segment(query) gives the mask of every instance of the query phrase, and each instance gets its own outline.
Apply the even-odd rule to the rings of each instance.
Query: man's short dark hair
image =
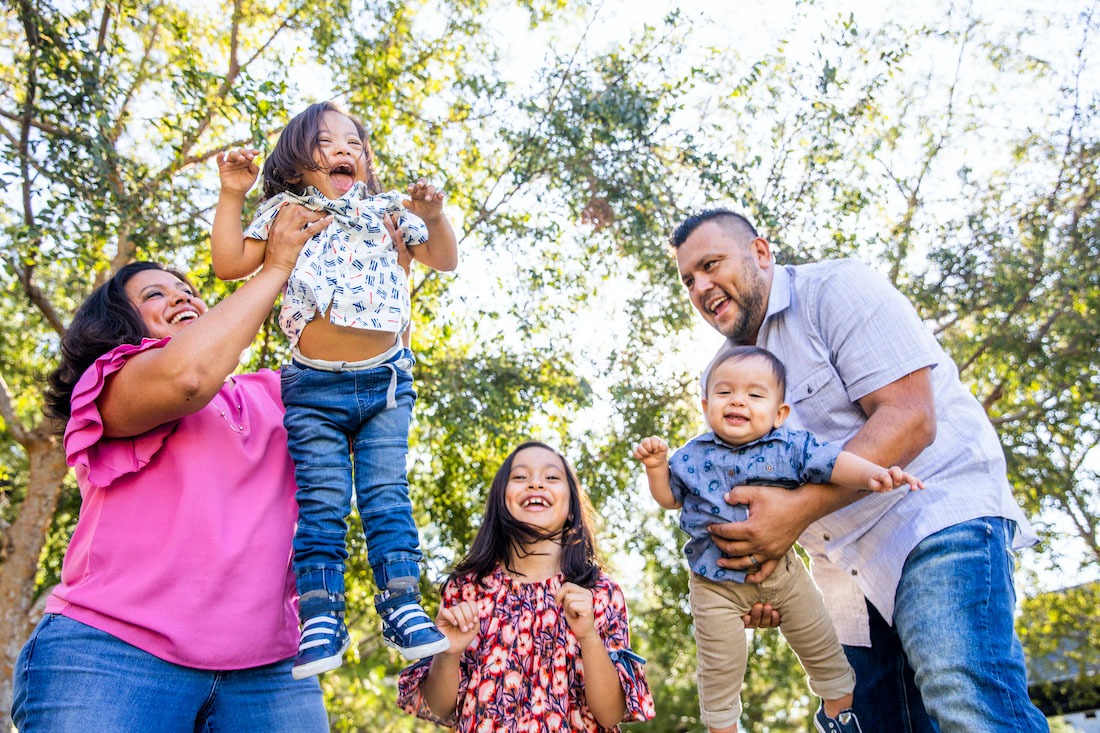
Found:
[[[728,361],[740,361],[750,358],[756,357],[764,359],[770,367],[776,380],[780,402],[785,401],[786,371],[784,364],[770,351],[760,347],[749,345],[741,345],[726,347],[718,353],[707,367],[703,375],[704,397],[708,397],[711,375],[720,365]]]
[[[721,226],[726,233],[732,237],[749,241],[759,236],[755,228],[745,216],[725,208],[715,208],[705,210],[688,217],[676,228],[670,238],[670,245],[677,250],[697,228],[708,221],[714,221]]]

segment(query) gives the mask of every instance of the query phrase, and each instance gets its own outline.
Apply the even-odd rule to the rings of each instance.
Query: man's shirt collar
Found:
[[[761,331],[771,317],[784,311],[791,306],[791,276],[786,267],[773,263],[773,272],[766,314],[761,325]]]

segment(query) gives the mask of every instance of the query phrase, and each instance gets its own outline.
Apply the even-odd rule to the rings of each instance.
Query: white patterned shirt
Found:
[[[294,347],[306,323],[331,308],[329,320],[335,325],[397,333],[403,332],[410,319],[410,304],[406,274],[398,264],[396,249],[383,224],[382,215],[397,213],[398,230],[407,246],[420,244],[428,240],[427,224],[402,206],[405,194],[395,190],[372,196],[362,182],[358,182],[338,200],[329,200],[313,187],[308,187],[301,196],[285,191],[265,201],[244,233],[245,238],[267,240],[269,228],[283,202],[298,203],[312,210],[330,212],[335,218],[325,229],[315,235],[303,246],[285,289],[278,323]]]
[[[905,468],[927,485],[924,491],[897,490],[871,494],[812,523],[798,541],[811,557],[814,578],[822,591],[842,644],[871,646],[864,595],[888,621],[892,621],[896,591],[908,553],[923,539],[954,524],[985,516],[1005,517],[1018,524],[1012,547],[1018,549],[1037,543],[1036,535],[1010,492],[1002,446],[983,408],[959,378],[957,367],[924,325],[910,302],[878,273],[854,260],[833,260],[801,266],[775,266],[766,315],[755,345],[771,350],[787,367],[787,398],[793,409],[786,426],[811,431],[819,440],[846,444],[867,420],[857,400],[917,370],[931,366],[937,430],[935,440]]]

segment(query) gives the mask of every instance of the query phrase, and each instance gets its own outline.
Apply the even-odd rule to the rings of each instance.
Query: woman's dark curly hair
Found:
[[[44,410],[47,415],[61,420],[61,430],[71,414],[71,397],[74,386],[86,370],[98,357],[123,344],[138,344],[150,335],[140,314],[126,293],[126,284],[137,273],[149,270],[161,270],[176,277],[195,289],[186,274],[153,262],[137,261],[123,267],[105,283],[93,291],[78,308],[61,342],[61,360],[59,366],[48,376]]]
[[[591,517],[592,508],[586,492],[579,484],[569,463],[559,452],[542,442],[530,441],[520,445],[508,455],[492,481],[487,499],[484,518],[468,554],[457,565],[447,582],[455,581],[462,576],[472,573],[478,582],[492,573],[499,564],[515,573],[511,565],[512,551],[523,554],[523,546],[546,540],[553,540],[561,544],[561,569],[565,580],[589,588],[595,587],[600,570]],[[570,496],[569,512],[563,529],[556,533],[547,533],[539,528],[515,519],[507,508],[505,498],[506,488],[515,458],[520,451],[532,447],[544,448],[556,454],[563,463]]]
[[[363,144],[366,172],[366,183],[369,193],[376,194],[382,190],[374,169],[374,157],[364,125],[358,119],[342,110],[332,101],[313,104],[290,121],[280,135],[273,150],[263,165],[263,194],[265,200],[283,192],[302,194],[302,172],[309,170],[315,171],[323,169],[315,161],[315,155],[318,150],[324,115],[333,112],[344,115],[353,123]]]

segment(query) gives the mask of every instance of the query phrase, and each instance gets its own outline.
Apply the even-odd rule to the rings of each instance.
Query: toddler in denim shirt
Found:
[[[804,483],[830,483],[872,491],[888,491],[908,483],[912,488],[924,488],[920,481],[896,466],[886,469],[831,444],[818,442],[810,433],[781,427],[791,409],[784,401],[785,367],[767,350],[752,346],[741,346],[722,352],[709,367],[702,404],[711,431],[695,438],[667,460],[668,444],[657,436],[643,439],[634,450],[634,457],[645,465],[651,494],[664,509],[682,509],[680,526],[691,537],[684,550],[691,569],[690,598],[698,650],[698,684],[703,721],[713,733],[736,732],[741,710],[740,694],[746,663],[747,649],[743,632],[729,634],[730,629],[743,629],[742,617],[756,602],[769,603],[781,613],[781,630],[807,671],[811,689],[824,699],[814,721],[818,730],[845,732],[861,730],[850,709],[855,680],[817,589],[793,547],[774,572],[758,585],[745,583],[746,571],[719,567],[717,562],[723,555],[707,533],[707,525],[748,519],[747,506],[726,504],[725,494],[737,485],[762,484],[793,488]]]

